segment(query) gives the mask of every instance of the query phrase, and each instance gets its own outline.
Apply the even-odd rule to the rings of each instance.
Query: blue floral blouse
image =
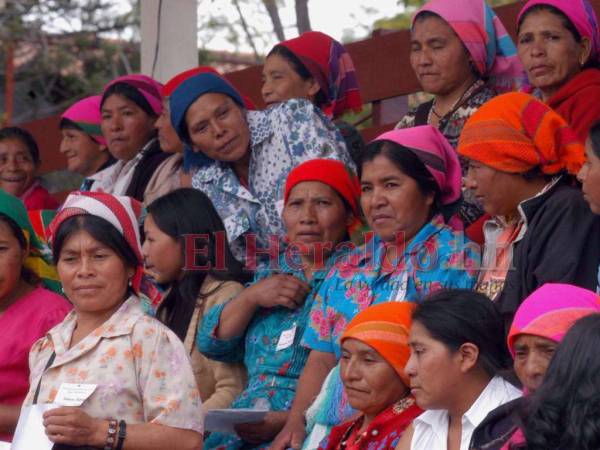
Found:
[[[284,227],[281,219],[285,183],[288,173],[297,165],[310,159],[327,158],[343,161],[349,168],[355,168],[341,135],[334,124],[306,99],[293,99],[263,111],[247,111],[247,119],[251,135],[251,149],[248,188],[242,185],[228,163],[213,161],[197,170],[192,177],[192,186],[208,195],[223,221],[234,256],[241,261],[246,262],[244,234],[256,232],[256,247],[261,248],[269,247],[270,235],[284,236]],[[280,238],[274,241],[280,244]]]
[[[346,326],[356,314],[370,305],[390,301],[407,301],[420,302],[431,293],[444,288],[463,288],[470,289],[475,285],[480,258],[478,247],[469,241],[465,241],[462,233],[456,232],[445,224],[441,215],[437,215],[419,231],[406,247],[401,258],[394,264],[384,264],[385,246],[384,241],[375,236],[341,260],[331,271],[317,293],[310,314],[310,321],[303,339],[303,345],[315,350],[333,353],[340,359],[340,338]]]

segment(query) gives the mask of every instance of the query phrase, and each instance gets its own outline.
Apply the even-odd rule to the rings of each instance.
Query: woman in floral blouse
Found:
[[[158,321],[144,314],[138,296],[142,272],[138,225],[139,203],[130,198],[90,192],[71,194],[50,227],[54,256],[65,294],[73,304],[75,310],[33,346],[30,353],[31,387],[24,404],[60,402],[59,391],[66,383],[81,383],[94,391],[77,406],[62,406],[44,413],[45,432],[53,443],[77,446],[103,448],[143,448],[198,449],[202,447],[203,417],[200,396],[186,351],[177,336]]]
[[[256,447],[265,449],[285,423],[296,389],[298,378],[308,357],[308,350],[299,344],[308,322],[314,294],[324,282],[328,270],[349,247],[349,232],[356,225],[358,214],[358,181],[339,160],[311,160],[295,168],[287,178],[283,218],[287,231],[288,248],[266,268],[256,274],[254,283],[229,303],[216,306],[205,315],[198,338],[198,344],[201,351],[211,357],[225,361],[244,361],[248,369],[249,381],[244,391],[233,403],[233,408],[244,408],[267,405],[271,410],[262,423],[242,425],[236,429],[238,435],[211,434],[206,443],[207,448],[232,449]]]
[[[201,73],[184,80],[170,95],[171,121],[182,141],[192,146],[193,150],[204,156],[204,161],[193,175],[192,186],[207,194],[223,220],[234,255],[253,269],[261,262],[268,258],[265,248],[277,255],[285,231],[281,218],[284,202],[283,196],[286,177],[295,166],[310,159],[324,158],[340,160],[350,167],[354,166],[341,136],[334,126],[318,108],[305,99],[293,99],[264,111],[245,111],[242,97],[226,80],[212,73]]]
[[[274,445],[275,449],[300,446],[304,437],[304,412],[319,391],[329,371],[335,367],[340,357],[340,338],[347,325],[357,313],[373,304],[394,301],[421,302],[430,292],[453,287],[470,288],[474,285],[480,254],[463,240],[463,236],[449,225],[459,226],[456,216],[461,201],[461,172],[457,155],[439,131],[430,125],[408,129],[391,131],[380,136],[366,148],[360,172],[362,193],[361,206],[374,234],[366,242],[335,265],[316,295],[302,343],[312,350],[299,381],[295,399],[285,428],[278,437]],[[339,387],[341,383],[338,376],[332,380],[337,384],[322,389],[339,393],[322,407],[328,412],[316,422],[326,425],[321,434],[328,435],[327,428],[348,419],[347,399]],[[319,435],[312,442],[317,443],[321,440]]]

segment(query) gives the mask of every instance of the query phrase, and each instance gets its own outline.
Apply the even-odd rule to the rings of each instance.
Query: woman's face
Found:
[[[317,82],[312,78],[305,80],[297,73],[287,59],[278,54],[272,54],[267,58],[263,67],[262,78],[263,83],[261,92],[264,101],[268,106],[295,98],[304,98],[312,101],[313,97],[317,94],[320,88]]]
[[[148,114],[134,102],[119,94],[112,94],[103,103],[101,112],[102,114],[101,131],[107,142],[108,148],[112,155],[119,160],[128,161],[134,158],[150,140],[154,134],[154,124],[156,117]]]
[[[350,338],[342,342],[342,350],[340,364],[340,373],[349,402],[353,408],[373,417],[405,396],[408,390],[393,367],[375,350],[370,346],[358,340]]]
[[[124,301],[128,287],[128,282],[135,272],[133,268],[126,265],[119,255],[109,247],[93,238],[87,231],[79,230],[69,235],[65,240],[59,255],[57,270],[65,294],[73,304],[76,311],[81,312],[102,314],[115,309]]]
[[[460,39],[444,19],[433,17],[426,17],[415,22],[411,34],[411,41],[410,62],[413,70],[423,90],[434,95],[446,95],[451,94],[464,86],[465,82],[474,77],[470,56]]]
[[[517,337],[514,342],[514,350],[515,354],[514,365],[514,369],[518,378],[529,393],[535,392],[542,383],[544,377],[550,362],[556,350],[558,344],[552,340],[537,336],[524,334]]]
[[[474,196],[483,206],[485,212],[493,216],[509,216],[516,213],[519,203],[524,200],[521,190],[522,185],[526,182],[522,175],[516,174],[511,174],[500,171],[474,160],[470,160],[466,177],[465,178],[465,187],[474,191]]]
[[[185,118],[189,136],[195,151],[200,151],[210,158],[215,160],[233,163],[242,160],[249,153],[250,133],[243,109],[228,96],[218,93],[208,93],[201,96],[188,108]]]
[[[369,225],[374,232],[385,242],[392,242],[396,241],[398,234],[403,233],[405,242],[409,240],[427,223],[434,200],[434,194],[423,194],[414,179],[407,175],[394,164],[387,156],[380,154],[371,161],[364,162],[362,166],[361,187],[361,205]]]
[[[29,189],[35,180],[36,164],[25,143],[20,138],[8,138],[0,141],[0,188],[13,195],[19,197]]]
[[[411,392],[415,398],[418,405],[423,409],[446,409],[452,395],[460,394],[460,386],[464,370],[460,351],[453,353],[441,342],[433,338],[425,327],[420,322],[416,321],[412,324],[409,341],[411,349],[411,355],[405,369],[410,381]]]
[[[315,181],[308,181],[297,184],[291,191],[283,211],[282,216],[290,243],[296,243],[306,248],[308,255],[314,255],[319,245],[328,254],[344,237],[351,217],[340,197],[332,188],[323,183]]]
[[[545,98],[548,98],[580,71],[589,58],[591,46],[589,40],[585,37],[579,44],[575,39],[572,33],[564,26],[561,18],[552,12],[545,10],[536,10],[526,15],[521,25],[518,37],[518,51],[519,57],[527,73],[530,84],[541,90]]]
[[[146,269],[158,283],[163,284],[171,283],[181,277],[183,266],[183,257],[181,245],[176,239],[165,233],[158,227],[151,214],[149,213],[144,222],[145,239],[142,250]]]
[[[585,199],[589,204],[591,209],[594,214],[600,215],[600,159],[593,149],[591,140],[588,138],[586,145],[586,161],[578,174],[578,178],[582,185],[582,189]]]
[[[161,114],[155,122],[155,127],[158,132],[158,138],[160,145],[162,151],[169,153],[182,153],[184,150],[184,145],[179,138],[171,123],[170,116],[169,102],[166,98],[163,102],[163,108]]]
[[[0,302],[10,299],[12,295],[18,287],[20,281],[22,269],[27,253],[24,249],[22,249],[18,240],[9,226],[4,221],[0,220]]]
[[[106,157],[106,149],[101,149],[100,145],[86,133],[83,131],[70,128],[65,128],[61,130],[62,134],[62,138],[60,146],[60,152],[66,157],[68,170],[85,176],[89,176],[95,173],[104,162]]]

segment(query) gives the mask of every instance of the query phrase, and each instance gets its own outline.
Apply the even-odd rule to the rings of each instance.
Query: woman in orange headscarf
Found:
[[[481,202],[485,210],[493,218],[484,224],[485,244],[483,265],[477,289],[499,302],[502,311],[509,323],[522,300],[543,284],[549,282],[567,283],[595,290],[597,266],[600,261],[600,221],[589,211],[580,190],[573,186],[573,177],[581,167],[584,159],[584,149],[577,137],[562,117],[536,98],[523,93],[508,93],[492,99],[480,108],[467,122],[460,139],[458,153],[470,160],[466,184]]]
[[[391,302],[374,305],[359,313],[350,323],[341,338],[342,351],[340,373],[349,402],[353,408],[361,412],[357,418],[341,424],[332,429],[328,439],[326,450],[371,448],[390,449],[395,448],[403,432],[422,411],[416,404],[415,400],[410,393],[410,383],[405,372],[405,367],[410,355],[408,340],[412,320],[411,316],[415,305],[407,302]]]

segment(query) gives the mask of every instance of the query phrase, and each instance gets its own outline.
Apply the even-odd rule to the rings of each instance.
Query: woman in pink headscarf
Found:
[[[592,291],[568,284],[548,283],[539,288],[526,298],[517,311],[508,335],[508,348],[514,359],[514,370],[524,388],[524,393],[528,395],[536,391],[540,386],[556,348],[572,325],[579,319],[587,315],[600,313],[600,297]],[[475,431],[469,448],[476,450],[495,450],[504,449],[506,442],[511,439],[516,442],[520,441],[519,434],[515,435],[519,425],[518,412],[523,404],[523,397],[504,405],[491,412]]]
[[[433,99],[412,110],[398,123],[397,128],[405,128],[428,124],[437,127],[453,147],[457,147],[460,134],[467,119],[484,103],[496,95],[519,86],[524,81],[524,74],[513,43],[505,28],[488,4],[483,0],[431,0],[415,13],[412,21],[410,62],[423,91],[433,95]],[[461,210],[461,218],[467,226],[481,216],[483,212],[479,204],[466,192],[465,202]],[[461,160],[464,174],[467,164]]]
[[[118,160],[115,164],[89,178],[93,180],[91,190],[111,193],[117,195],[127,195],[139,201],[147,203],[155,198],[149,187],[161,184],[152,180],[160,174],[160,167],[170,155],[162,151],[156,136],[155,123],[162,110],[162,85],[153,79],[144,75],[127,75],[115,79],[108,83],[103,90],[101,102],[101,129],[110,153]],[[178,188],[178,184],[172,188]]]
[[[106,141],[101,132],[101,116],[100,112],[101,96],[95,95],[79,100],[68,108],[63,114],[59,125],[62,136],[60,151],[66,158],[68,170],[79,174],[85,177],[89,177],[111,165],[116,161],[108,151]],[[86,178],[82,185],[81,190],[87,191],[91,182]]]
[[[588,0],[529,0],[518,15],[518,54],[524,66],[532,88],[548,105],[562,115],[576,132],[584,144],[592,123],[600,117],[600,104],[597,100],[600,95],[600,72],[599,68],[600,48],[600,35],[596,13]]]

